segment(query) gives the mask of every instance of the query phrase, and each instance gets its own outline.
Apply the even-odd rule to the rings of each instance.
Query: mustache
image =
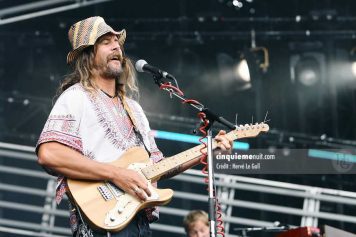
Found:
[[[125,60],[126,61],[122,54],[118,53],[113,53],[109,55],[108,54],[107,60],[110,61],[108,60],[118,59],[122,64]]]

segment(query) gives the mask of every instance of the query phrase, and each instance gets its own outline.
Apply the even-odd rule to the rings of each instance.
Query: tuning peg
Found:
[[[267,121],[268,111],[266,111],[266,113],[263,123],[265,123]]]

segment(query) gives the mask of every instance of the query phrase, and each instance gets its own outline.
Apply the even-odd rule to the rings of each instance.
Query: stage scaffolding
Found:
[[[249,227],[254,226],[267,227],[275,225],[275,221],[261,219],[260,215],[252,218],[241,215],[235,215],[233,209],[245,209],[273,213],[281,220],[286,220],[290,215],[299,219],[295,226],[313,226],[317,227],[321,220],[326,220],[356,224],[356,217],[351,215],[343,214],[337,212],[327,212],[320,209],[321,203],[328,203],[332,205],[341,205],[346,209],[351,206],[356,206],[356,193],[340,190],[308,186],[247,177],[216,174],[218,192],[221,197],[222,206],[225,213],[224,218],[227,236],[238,236],[233,226],[244,226]],[[70,231],[67,225],[59,222],[58,219],[66,219],[68,215],[67,207],[63,205],[57,206],[54,199],[54,191],[56,184],[55,177],[48,176],[36,163],[36,157],[34,153],[34,147],[5,143],[0,143],[0,175],[1,179],[0,186],[0,236],[6,236],[11,233],[17,236],[47,236],[56,237],[69,235]],[[175,205],[168,205],[160,208],[162,222],[151,224],[154,232],[174,233],[183,236],[184,230],[180,223],[189,210],[177,205],[181,202],[175,202]],[[293,206],[289,203],[272,204],[265,202],[252,201],[247,198],[242,198],[235,194],[240,191],[248,192],[254,195],[264,193],[285,198],[295,198],[301,201],[299,206]],[[201,172],[197,170],[190,170],[173,178],[174,182],[187,185],[204,185],[203,178]],[[192,201],[202,203],[207,202],[207,195],[185,190],[175,190],[174,200],[185,202]],[[169,223],[166,220],[180,220]],[[27,215],[34,218],[22,218]],[[13,180],[21,181],[14,184]],[[201,189],[206,189],[202,186]]]

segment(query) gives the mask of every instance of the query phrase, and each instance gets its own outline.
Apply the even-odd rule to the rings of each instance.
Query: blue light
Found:
[[[153,130],[151,131],[155,138],[169,140],[184,142],[198,144],[200,144],[199,138],[201,137],[197,136],[185,134],[172,132],[170,132],[158,130]],[[240,142],[234,142],[233,145],[233,149],[246,150],[250,149],[249,148],[249,144],[248,143]]]
[[[308,154],[309,157],[317,158],[321,158],[333,160],[344,160],[344,161],[356,163],[356,157],[355,155],[338,152],[325,151],[323,150],[309,149]]]

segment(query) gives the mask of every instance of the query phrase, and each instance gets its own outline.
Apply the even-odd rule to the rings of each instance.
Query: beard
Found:
[[[110,80],[115,79],[119,79],[123,71],[123,67],[125,63],[125,60],[121,54],[117,52],[115,52],[105,57],[107,58],[100,58],[96,61],[94,66],[98,72],[101,77]]]
[[[123,72],[122,65],[121,63],[120,67],[115,67],[109,63],[108,64],[104,66],[106,67],[102,67],[103,69],[100,74],[103,78],[113,79],[120,78],[121,73]]]

